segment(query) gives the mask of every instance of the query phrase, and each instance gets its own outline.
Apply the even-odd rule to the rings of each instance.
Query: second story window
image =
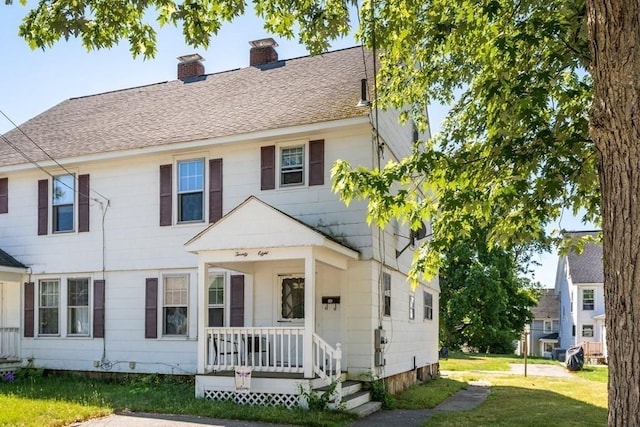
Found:
[[[68,232],[74,230],[74,212],[75,190],[75,176],[70,174],[53,177],[52,202],[52,219],[53,223],[52,228],[52,232]]]
[[[304,164],[305,158],[303,146],[282,148],[281,152],[280,167],[280,186],[304,185]]]
[[[594,290],[592,289],[584,289],[582,293],[582,309],[585,310],[594,310]]]
[[[424,294],[424,319],[427,319],[432,320],[433,318],[433,295],[430,293],[425,291]]]
[[[200,159],[198,160],[182,161],[178,163],[178,222],[192,222],[204,220],[204,161]]]

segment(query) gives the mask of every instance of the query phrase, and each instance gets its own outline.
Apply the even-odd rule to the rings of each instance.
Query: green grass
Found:
[[[246,406],[194,398],[194,378],[185,379],[175,377],[145,376],[115,380],[93,380],[74,375],[52,376],[35,376],[21,377],[10,383],[0,382],[0,426],[38,427],[60,426],[121,411],[160,413],[202,416],[206,417],[312,426],[346,426],[354,421],[353,415],[338,411],[309,411],[253,406]],[[429,420],[429,426],[506,426],[531,427],[551,424],[561,426],[593,426],[606,425],[607,409],[607,367],[587,366],[570,378],[525,377],[505,374],[509,363],[522,363],[520,358],[505,356],[465,355],[454,353],[449,359],[441,361],[441,369],[453,371],[451,378],[439,378],[414,387],[393,397],[395,407],[403,409],[433,408],[451,395],[468,386],[468,382],[482,380],[491,383],[491,392],[487,401],[479,407],[470,411],[458,413],[439,413]],[[545,360],[532,359],[531,364]]]
[[[541,377],[526,377],[512,375],[486,376],[470,373],[461,373],[460,380],[483,379],[491,383],[491,392],[486,402],[477,408],[467,412],[435,414],[425,425],[432,426],[504,426],[535,427],[543,425],[566,426],[605,426],[607,422],[607,395],[606,384],[598,381],[592,381],[578,377],[565,379]]]
[[[524,363],[524,358],[516,355],[489,355],[474,353],[450,352],[449,357],[445,359],[440,359],[440,370],[463,371],[468,371],[472,370],[483,371],[509,371],[509,363]],[[527,360],[528,363],[543,364],[552,364],[557,365],[559,362],[553,360],[541,358],[533,358],[529,357]]]
[[[395,407],[401,409],[416,409],[433,408],[450,396],[461,390],[468,385],[464,382],[458,381],[446,378],[440,378],[421,384],[416,384],[404,392],[399,394],[394,397]]]
[[[576,375],[582,378],[593,381],[600,382],[607,384],[608,382],[608,366],[585,365],[582,370],[576,372]]]
[[[215,402],[208,400],[195,398],[193,380],[178,379],[173,377],[146,376],[133,379],[109,380],[91,380],[80,376],[67,375],[20,378],[10,383],[0,383],[0,426],[60,426],[121,411],[145,412],[202,416],[206,417],[314,426],[343,426],[353,421],[354,415],[339,411],[313,411],[291,410],[280,407],[241,406],[228,402]]]

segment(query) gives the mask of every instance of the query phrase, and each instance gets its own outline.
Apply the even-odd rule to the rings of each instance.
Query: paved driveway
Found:
[[[527,375],[530,376],[558,377],[571,378],[574,374],[565,367],[560,365],[536,364],[527,364]],[[510,368],[510,373],[520,375],[524,375],[524,364],[509,364]]]

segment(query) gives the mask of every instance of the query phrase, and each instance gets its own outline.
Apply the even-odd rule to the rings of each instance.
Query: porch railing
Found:
[[[20,355],[19,348],[19,341],[20,339],[19,328],[15,327],[0,327],[0,358],[5,359],[19,359]]]
[[[581,345],[583,349],[585,358],[598,357],[604,357],[604,347],[602,342],[592,342],[584,341]]]
[[[324,380],[327,385],[336,382],[336,387],[334,393],[334,400],[337,405],[341,402],[342,392],[340,379],[341,373],[341,365],[342,353],[341,346],[338,342],[335,349],[325,341],[321,337],[314,333],[313,338],[313,367],[314,373]]]
[[[205,367],[206,372],[232,370],[237,366],[251,367],[254,371],[269,372],[304,373],[304,358],[303,345],[304,327],[273,327],[223,328],[205,328],[206,344]],[[327,384],[338,381],[337,395],[340,395],[339,379],[341,374],[341,367],[342,351],[339,343],[334,348],[319,336],[313,333],[312,359],[313,372]]]
[[[205,328],[206,343],[205,368],[207,372],[231,370],[238,366],[247,366],[256,371],[271,372],[303,373],[303,341],[304,327],[267,327],[263,328],[251,327],[249,328]]]

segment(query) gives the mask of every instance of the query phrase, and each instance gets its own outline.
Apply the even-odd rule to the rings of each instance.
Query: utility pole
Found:
[[[527,360],[529,348],[528,343],[528,339],[530,331],[530,327],[527,323],[527,325],[525,325],[524,336],[524,376],[527,377]]]

